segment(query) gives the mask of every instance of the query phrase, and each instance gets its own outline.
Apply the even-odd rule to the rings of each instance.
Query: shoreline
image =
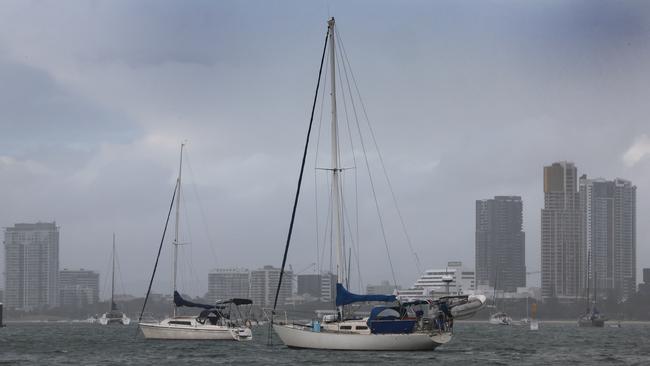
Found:
[[[626,320],[608,319],[605,324],[612,323],[629,324],[650,325],[650,320]],[[538,323],[553,324],[576,324],[577,320],[553,320],[537,319]],[[488,319],[482,320],[473,320],[469,319],[467,320],[456,320],[455,323],[480,324],[488,324]]]

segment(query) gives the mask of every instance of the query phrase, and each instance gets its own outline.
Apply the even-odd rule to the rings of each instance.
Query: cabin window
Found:
[[[354,329],[359,330],[366,330],[369,328],[366,326],[356,326],[356,328]]]
[[[350,330],[353,328],[350,326],[340,326],[340,329],[343,330]]]
[[[181,325],[185,325],[190,326],[191,324],[191,322],[189,321],[169,321],[169,324]]]

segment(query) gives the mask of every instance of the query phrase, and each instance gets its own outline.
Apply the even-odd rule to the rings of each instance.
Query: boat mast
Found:
[[[177,179],[176,205],[175,220],[175,232],[173,244],[174,248],[173,261],[173,287],[172,296],[177,290],[177,270],[179,238],[179,227],[180,207],[181,185],[182,160],[183,154],[184,143],[181,143],[179,165],[179,171]],[[173,315],[175,318],[176,314],[176,307],[174,303],[172,303]]]
[[[114,310],[114,295],[115,267],[115,233],[113,233],[112,250],[112,271],[111,292],[111,298],[109,308],[109,312],[110,312]]]
[[[345,284],[345,262],[343,246],[342,227],[341,197],[340,186],[340,176],[338,142],[338,128],[337,115],[336,92],[336,55],[335,51],[336,47],[335,38],[335,20],[333,16],[328,22],[330,47],[331,87],[331,146],[332,196],[333,206],[332,215],[334,229],[333,234],[335,235],[337,260],[337,283]]]

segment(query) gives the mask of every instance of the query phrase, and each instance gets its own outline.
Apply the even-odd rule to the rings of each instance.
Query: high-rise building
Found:
[[[604,296],[614,295],[619,299],[626,299],[635,292],[636,280],[636,187],[628,181],[621,179],[610,181],[602,179],[588,179],[584,174],[580,179],[580,203],[582,215],[582,245],[584,249],[584,261],[585,282],[584,286]]]
[[[316,298],[323,302],[330,302],[335,298],[336,292],[336,286],[337,280],[336,275],[329,273],[324,273],[320,274],[309,274],[297,275],[297,295],[303,295],[307,294]]]
[[[629,181],[617,178],[614,182],[614,243],[615,249],[614,253],[615,257],[614,262],[614,289],[620,288],[620,294],[621,298],[626,299],[633,295],[636,290],[636,187]]]
[[[584,253],[581,243],[581,216],[577,186],[577,169],[573,163],[567,162],[557,162],[544,167],[544,207],[541,211],[541,274],[542,298],[548,298],[552,297],[569,299],[581,296],[584,276],[583,263]]]
[[[99,301],[99,274],[93,271],[81,269],[75,270],[65,269],[59,272],[59,303],[61,306],[76,307],[82,307],[86,305],[94,304]]]
[[[492,199],[476,200],[476,227],[475,248],[476,280],[478,284],[509,292],[516,292],[517,287],[526,287],[525,245],[525,234],[523,230],[523,204],[520,196],[496,196]]]
[[[58,305],[59,245],[59,229],[54,222],[50,223],[39,223],[34,224],[20,223],[5,229],[4,243],[5,247],[5,306],[20,310],[31,310]]]
[[[249,298],[250,294],[250,273],[248,269],[238,268],[222,268],[220,269],[216,269],[208,274],[208,300],[212,302],[219,300],[223,300],[231,298]]]
[[[275,296],[280,274],[280,268],[276,268],[272,266],[268,265],[260,269],[251,271],[250,288],[250,297],[255,305],[265,308],[273,307]],[[278,305],[281,306],[286,303],[286,299],[292,297],[293,279],[293,272],[290,270],[284,273],[283,279],[278,296]]]

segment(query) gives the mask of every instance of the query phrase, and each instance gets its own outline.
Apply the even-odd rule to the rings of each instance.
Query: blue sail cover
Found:
[[[367,302],[371,301],[388,302],[392,302],[396,301],[396,297],[393,295],[362,295],[354,294],[345,289],[343,285],[337,282],[336,289],[336,306],[341,306],[357,302]]]
[[[212,309],[216,307],[213,305],[209,305],[191,302],[184,299],[181,296],[177,291],[174,291],[174,303],[176,307],[194,307],[206,309]]]

